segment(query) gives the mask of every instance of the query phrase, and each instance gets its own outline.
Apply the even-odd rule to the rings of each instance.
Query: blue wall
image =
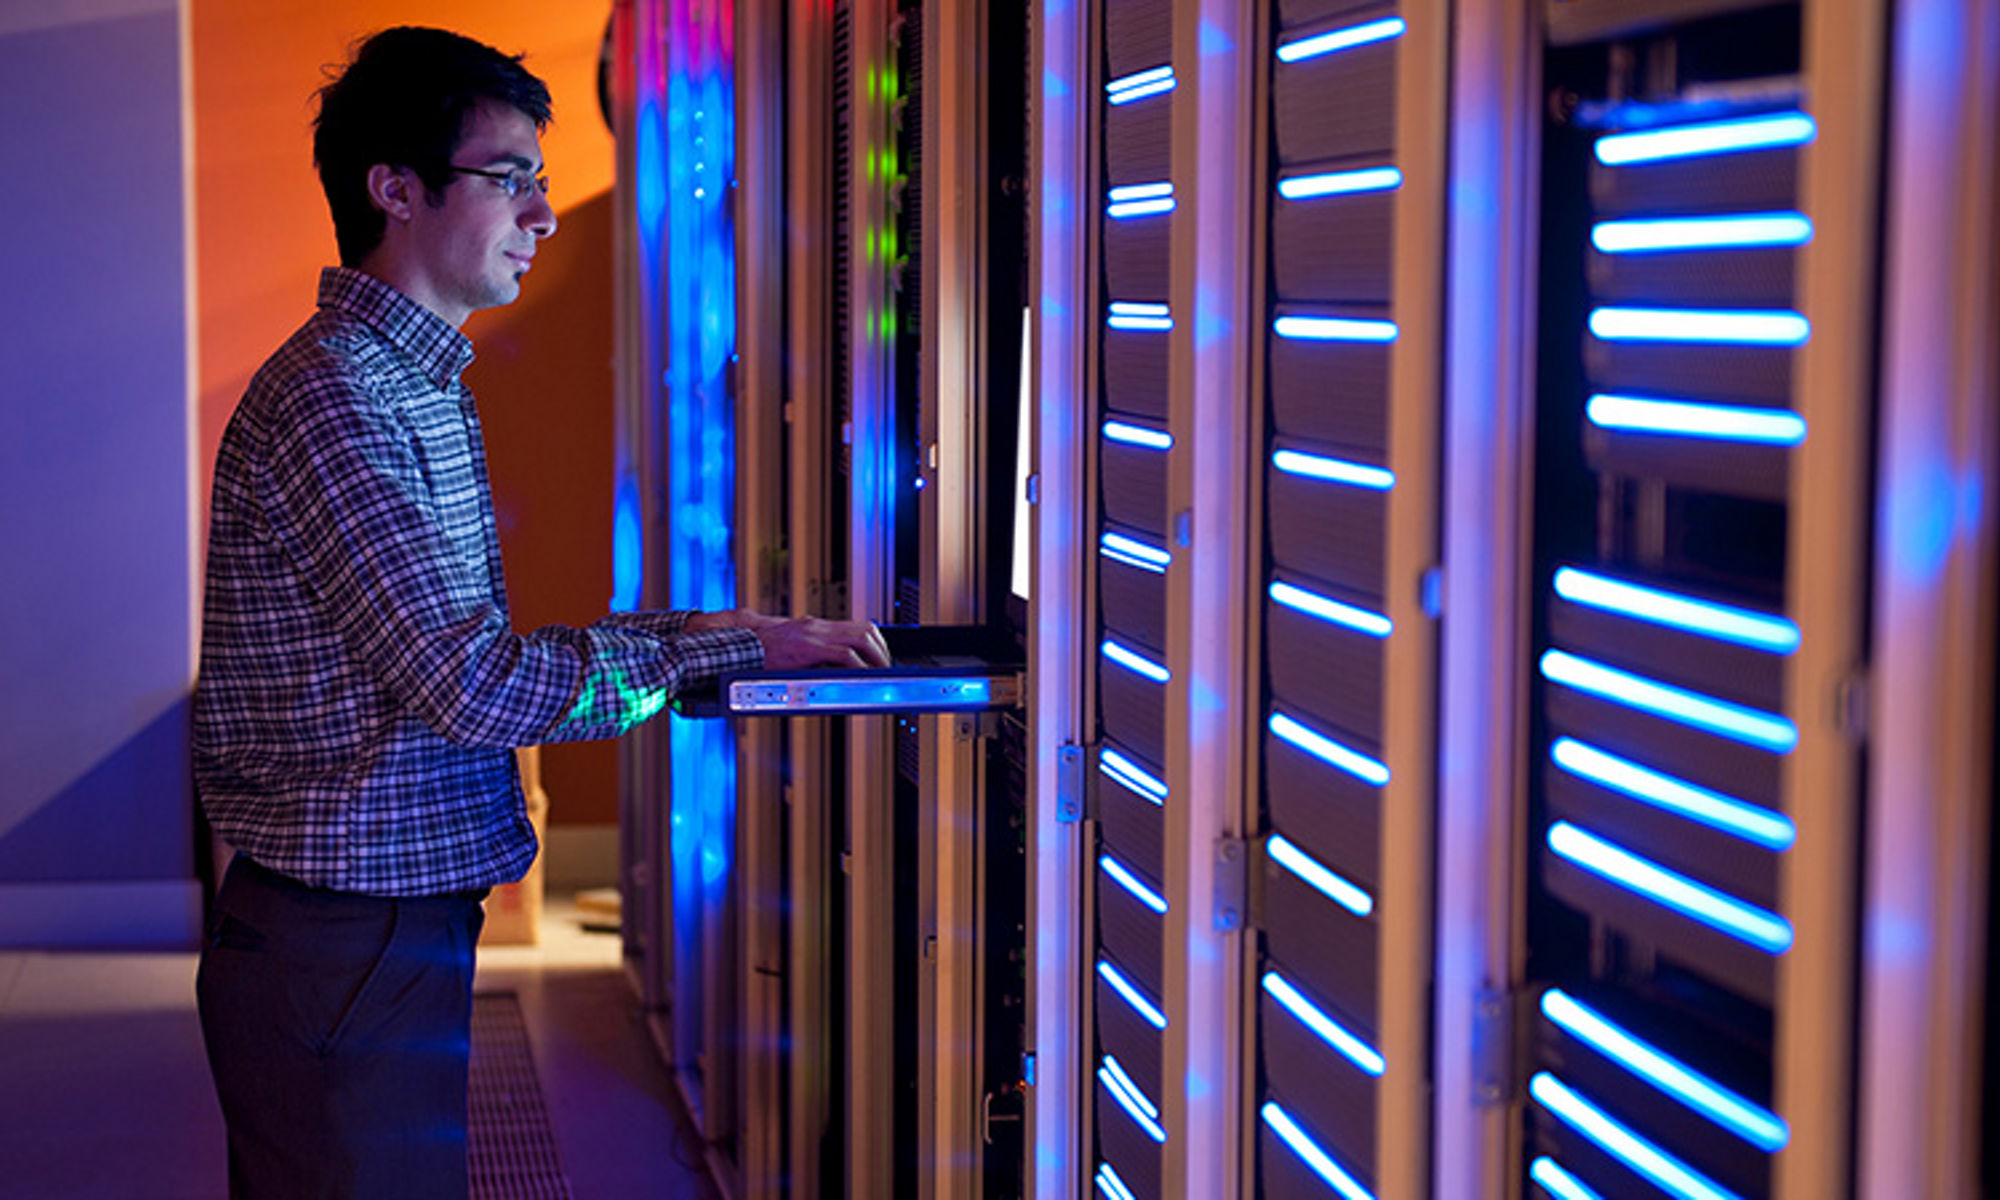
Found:
[[[0,604],[0,946],[192,945],[199,914],[186,727],[192,668],[193,590],[188,303],[179,0],[5,0],[0,12],[0,132],[6,178],[0,194]]]

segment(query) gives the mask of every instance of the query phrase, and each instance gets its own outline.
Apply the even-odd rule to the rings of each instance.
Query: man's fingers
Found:
[[[871,622],[864,625],[862,642],[859,648],[861,657],[864,661],[863,665],[882,667],[890,666],[892,660],[885,641],[878,627]]]

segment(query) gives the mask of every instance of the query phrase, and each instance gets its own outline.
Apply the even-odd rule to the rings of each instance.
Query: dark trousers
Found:
[[[467,1197],[467,1093],[474,948],[483,917],[479,893],[409,899],[370,897],[306,887],[238,856],[231,865],[215,904],[198,971],[197,1000],[207,1053],[227,1128],[230,1196],[238,1200],[459,1200]]]

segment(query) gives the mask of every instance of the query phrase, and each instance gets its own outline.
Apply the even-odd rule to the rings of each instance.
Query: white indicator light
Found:
[[[1550,746],[1550,758],[1559,768],[1579,777],[1708,826],[1727,832],[1775,851],[1787,850],[1797,835],[1793,821],[1781,814],[1704,788],[1622,758],[1568,737],[1561,737]]]
[[[1788,753],[1797,746],[1797,727],[1788,719],[1639,676],[1561,651],[1549,650],[1541,657],[1541,674],[1553,681],[1622,705],[1778,753]]]
[[[1784,918],[1737,899],[1663,867],[1563,820],[1551,825],[1546,842],[1556,854],[1619,887],[1653,901],[1769,953],[1781,953],[1791,948],[1794,930]]]
[[[1272,834],[1267,842],[1267,852],[1272,859],[1330,899],[1357,916],[1365,918],[1372,913],[1372,899],[1366,891],[1324,866],[1281,835]]]
[[[1633,254],[1722,249],[1799,246],[1811,241],[1812,223],[1800,213],[1759,213],[1693,217],[1607,220],[1593,225],[1591,237],[1593,246],[1604,254]]]
[[[1730,310],[1605,307],[1592,310],[1587,320],[1590,332],[1601,340],[1796,347],[1809,339],[1810,325],[1799,313],[1785,310]]]
[[[1122,105],[1149,96],[1172,91],[1177,84],[1171,65],[1164,65],[1110,81],[1106,85],[1107,100],[1113,105]]]
[[[1159,1110],[1143,1093],[1113,1056],[1105,1055],[1097,1074],[1113,1097],[1134,1121],[1157,1143],[1166,1142],[1166,1132],[1158,1122]]]
[[[1296,315],[1279,316],[1274,322],[1274,330],[1279,336],[1292,340],[1306,340],[1375,343],[1388,343],[1397,340],[1399,330],[1394,323],[1380,320],[1338,318]]]
[[[1285,714],[1272,713],[1267,725],[1278,737],[1335,767],[1377,786],[1386,785],[1389,780],[1389,769],[1380,761],[1347,747],[1311,729]]]
[[[1100,855],[1100,866],[1111,878],[1148,908],[1158,914],[1164,915],[1167,910],[1167,902],[1120,862],[1108,855]]]
[[[1165,1030],[1167,1023],[1165,1015],[1130,981],[1107,960],[1099,958],[1097,972],[1133,1009],[1155,1028]]]
[[[1103,773],[1156,806],[1161,805],[1169,790],[1165,782],[1145,771],[1130,759],[1114,750],[1105,748],[1099,754],[1099,770]]]
[[[1385,492],[1394,486],[1394,474],[1383,468],[1290,450],[1281,449],[1274,452],[1272,462],[1279,471],[1295,476],[1345,484]]]
[[[1282,62],[1293,63],[1400,36],[1405,32],[1406,22],[1401,18],[1387,18],[1360,25],[1336,30],[1283,44],[1277,50],[1277,56]]]
[[[1328,598],[1284,582],[1273,582],[1269,587],[1269,596],[1278,603],[1316,618],[1367,634],[1376,638],[1386,638],[1392,631],[1393,625],[1385,616]]]
[[[1373,1077],[1380,1077],[1385,1073],[1386,1065],[1380,1054],[1358,1037],[1341,1026],[1276,972],[1266,972],[1262,977],[1262,988],[1316,1034],[1361,1070]]]
[[[1263,1121],[1308,1166],[1327,1184],[1348,1200],[1374,1200],[1373,1196],[1351,1175],[1336,1163],[1284,1109],[1275,1102],[1266,1102],[1259,1111]]]
[[[1164,451],[1170,449],[1174,444],[1172,436],[1165,431],[1119,421],[1107,421],[1103,427],[1103,434],[1106,439],[1117,443],[1136,446],[1147,449]]]
[[[1790,410],[1604,394],[1595,394],[1586,401],[1586,416],[1593,424],[1606,429],[1702,439],[1785,446],[1802,444],[1807,429],[1804,419]]]
[[[1170,552],[1137,539],[1114,532],[1106,532],[1100,538],[1100,551],[1104,556],[1119,562],[1157,574],[1163,574],[1172,561]]]
[[[1288,177],[1280,180],[1277,189],[1280,197],[1290,200],[1301,200],[1335,195],[1354,194],[1390,190],[1400,187],[1402,175],[1396,167],[1377,167]]]
[[[1816,130],[1812,119],[1795,112],[1606,135],[1597,141],[1593,150],[1599,162],[1613,166],[1638,164],[1800,145],[1813,140]]]
[[[1796,624],[1786,619],[1641,585],[1565,566],[1556,572],[1552,584],[1558,595],[1571,602],[1640,620],[1775,653],[1788,654],[1798,648],[1800,636]]]
[[[1539,1072],[1531,1079],[1530,1094],[1543,1107],[1608,1153],[1673,1196],[1689,1200],[1741,1200],[1736,1196],[1603,1112],[1548,1072]]]

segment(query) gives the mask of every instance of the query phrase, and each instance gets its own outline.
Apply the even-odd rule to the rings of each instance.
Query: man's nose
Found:
[[[529,207],[523,211],[521,221],[522,227],[541,239],[552,235],[558,227],[558,219],[546,195],[538,190],[533,193],[533,200]]]

